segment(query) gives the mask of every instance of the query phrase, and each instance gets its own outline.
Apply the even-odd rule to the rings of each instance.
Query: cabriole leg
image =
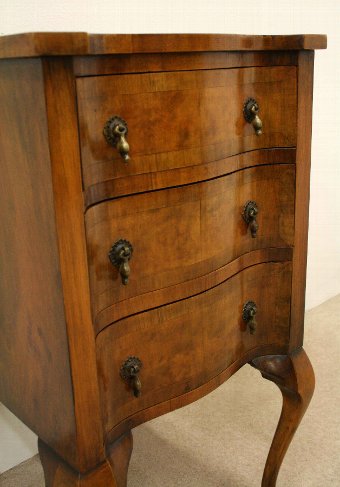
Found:
[[[116,483],[116,487],[127,487],[127,477],[129,465],[130,460],[133,448],[133,437],[131,431],[130,431],[106,448],[106,452],[107,458],[111,466],[114,476]]]
[[[81,473],[74,470],[49,447],[39,439],[38,443],[39,449],[39,453],[45,476],[45,483],[46,487],[127,487],[127,473],[132,450],[132,434],[129,432],[107,448],[107,460],[89,472]]]
[[[281,390],[283,397],[283,402],[281,415],[279,421],[268,456],[262,480],[262,487],[275,487],[279,470],[286,452],[313,395],[315,382],[313,369],[307,355],[303,349],[300,349],[290,355],[280,355],[259,357],[253,360],[251,364],[260,371],[263,377],[274,382]]]

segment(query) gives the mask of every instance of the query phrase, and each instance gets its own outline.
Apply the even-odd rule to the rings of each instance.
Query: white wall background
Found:
[[[308,276],[307,274],[307,308],[314,307],[340,291],[340,115],[340,0],[209,0],[174,0],[163,2],[159,0],[127,0],[123,2],[112,0],[0,0],[0,35],[31,31],[85,31],[93,33],[210,33],[279,34],[321,33],[328,35],[328,51],[316,51],[313,134]],[[0,406],[0,473],[36,453],[36,439],[6,408]]]

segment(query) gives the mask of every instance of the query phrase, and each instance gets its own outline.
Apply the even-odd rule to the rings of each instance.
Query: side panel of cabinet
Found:
[[[292,288],[292,302],[290,344],[290,350],[294,350],[303,345],[303,340],[305,305],[305,294],[308,238],[308,227],[310,183],[311,144],[312,124],[313,86],[314,56],[314,51],[300,51],[298,59],[298,94],[297,117],[297,141],[296,164],[296,185],[295,208],[295,241],[293,259]]]
[[[74,461],[75,453],[74,449],[75,425],[73,396],[57,243],[53,199],[42,68],[40,59],[0,61],[0,104],[1,108],[0,127],[0,215],[1,235],[0,258],[0,399],[9,409],[61,455],[66,456],[70,462]]]

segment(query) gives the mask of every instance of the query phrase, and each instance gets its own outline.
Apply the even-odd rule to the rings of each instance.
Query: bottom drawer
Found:
[[[142,410],[194,389],[213,378],[251,349],[267,345],[284,346],[288,343],[289,334],[290,306],[291,262],[258,264],[245,269],[214,288],[187,299],[126,318],[104,329],[97,337],[97,359],[103,418],[106,432],[124,419]],[[121,375],[121,367],[129,357],[138,357],[143,364],[138,375],[141,385],[141,393],[139,397],[134,396],[133,387],[138,388],[138,379],[124,380]],[[255,320],[249,316],[244,316],[244,304],[251,301],[256,304]],[[254,305],[250,304],[248,309],[254,309]]]

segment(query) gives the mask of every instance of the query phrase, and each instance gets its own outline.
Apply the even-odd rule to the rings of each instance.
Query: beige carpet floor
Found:
[[[134,430],[134,448],[129,471],[128,487],[259,487],[266,457],[277,422],[281,406],[281,395],[277,387],[261,378],[260,373],[246,365],[221,387],[196,403],[147,423]],[[317,384],[313,400],[285,458],[277,483],[277,487],[340,487],[340,295],[306,313],[305,348],[315,369]],[[0,487],[43,487],[43,473],[37,456],[0,476]]]

